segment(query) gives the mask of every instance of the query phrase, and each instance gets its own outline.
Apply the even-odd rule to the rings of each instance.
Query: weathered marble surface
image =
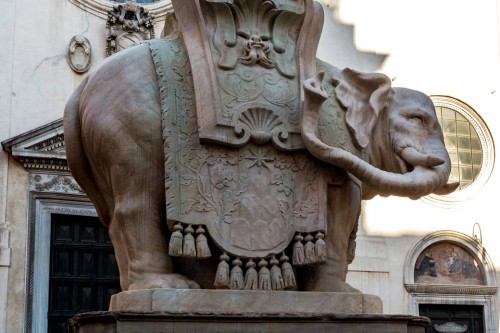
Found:
[[[70,333],[106,333],[147,332],[163,333],[172,332],[216,332],[220,333],[231,332],[257,332],[261,333],[270,332],[276,333],[283,332],[332,332],[355,333],[361,332],[380,333],[424,333],[430,322],[428,318],[400,315],[294,315],[272,314],[263,316],[222,314],[216,315],[183,315],[168,313],[115,312],[95,312],[78,315],[70,321]]]
[[[379,297],[360,293],[307,292],[283,291],[275,292],[239,290],[203,290],[181,289],[145,289],[139,290],[122,292],[111,297],[110,311],[141,311],[164,312],[180,314],[233,315],[239,314],[268,315],[278,313],[289,315],[326,315],[335,313],[354,314],[382,314],[382,303]]]

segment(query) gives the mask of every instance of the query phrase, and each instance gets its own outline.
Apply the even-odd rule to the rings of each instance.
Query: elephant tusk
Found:
[[[401,151],[400,155],[405,161],[413,166],[417,166],[417,165],[431,168],[446,163],[443,159],[418,152],[415,148],[411,147],[406,147]]]

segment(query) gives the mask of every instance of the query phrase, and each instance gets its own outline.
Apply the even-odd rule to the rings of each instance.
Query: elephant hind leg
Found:
[[[113,190],[115,194],[115,202],[113,215],[110,227],[113,243],[118,251],[117,259],[121,262],[120,266],[122,289],[127,290],[162,288],[180,288],[184,289],[199,288],[196,283],[175,272],[171,258],[168,254],[167,238],[169,234],[165,221],[165,202],[163,190],[163,175],[158,175],[156,171],[137,165],[133,168],[127,170],[134,170],[134,176],[126,178],[125,174],[113,179]]]
[[[119,231],[116,223],[111,223],[108,230],[109,231],[109,235],[113,244],[115,250],[114,252],[120,275],[120,285],[122,290],[129,290],[128,269],[128,261],[127,254],[125,250],[126,249],[124,245]]]

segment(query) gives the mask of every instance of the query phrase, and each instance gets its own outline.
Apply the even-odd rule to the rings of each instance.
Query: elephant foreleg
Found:
[[[341,186],[329,186],[328,191],[328,227],[325,239],[324,238],[327,248],[327,260],[325,264],[312,267],[306,269],[307,274],[305,278],[305,290],[310,291],[351,292],[360,292],[345,282],[348,269],[348,264],[352,261],[353,257],[352,253],[354,241],[354,237],[357,227],[357,223],[360,212],[361,202],[361,189],[353,180],[347,179]]]

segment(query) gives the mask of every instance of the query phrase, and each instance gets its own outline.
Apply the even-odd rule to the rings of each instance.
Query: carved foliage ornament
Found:
[[[122,4],[113,5],[113,10],[109,11],[106,26],[107,30],[106,49],[106,55],[109,56],[141,41],[155,38],[154,26],[153,25],[154,17],[150,14],[148,10],[143,7],[138,5],[135,0],[129,0]]]
[[[261,144],[269,142],[280,150],[301,150],[303,146],[300,136],[299,122],[302,91],[300,82],[315,72],[315,55],[319,38],[322,12],[309,0],[173,0],[173,6],[184,39],[189,41],[186,46],[192,67],[197,109],[200,140],[236,147],[240,147],[252,141]],[[249,122],[248,117],[259,117],[258,131],[254,121]],[[193,29],[193,17],[198,28]]]
[[[280,140],[286,136],[282,119],[275,112],[276,107],[269,103],[247,109],[242,108],[235,113],[237,121],[234,131],[243,137],[252,136],[254,141],[236,150],[212,143],[200,144],[196,110],[193,101],[193,84],[191,70],[182,42],[178,39],[149,41],[159,80],[163,115],[162,125],[165,148],[166,196],[168,223],[176,236],[181,239],[181,230],[185,233],[184,237],[191,239],[194,233],[204,234],[200,226],[204,226],[215,243],[229,254],[241,258],[257,259],[279,254],[296,238],[297,243],[312,243],[311,239],[322,239],[322,234],[326,229],[326,188],[330,171],[320,167],[307,153],[289,153],[279,152],[268,143],[271,139]],[[293,260],[294,264],[309,263],[306,257]],[[296,237],[296,233],[304,233],[304,237],[300,235]]]

